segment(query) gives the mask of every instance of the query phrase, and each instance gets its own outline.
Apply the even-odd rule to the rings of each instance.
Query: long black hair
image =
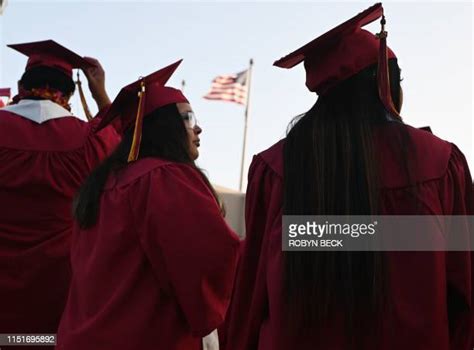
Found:
[[[27,70],[22,76],[20,82],[21,86],[26,90],[31,90],[37,88],[43,88],[48,87],[60,91],[65,96],[72,95],[75,90],[75,85],[73,79],[57,69],[49,67],[42,66],[38,66]]]
[[[297,118],[290,124],[284,148],[284,190],[283,211],[284,215],[369,215],[379,213],[379,179],[377,159],[374,148],[372,129],[375,124],[395,122],[402,124],[401,120],[388,114],[378,97],[376,76],[377,66],[373,65],[340,83],[318,99],[314,106],[305,114]],[[298,332],[313,332],[320,328],[335,315],[342,315],[346,322],[345,328],[348,341],[356,348],[361,346],[356,335],[367,334],[367,319],[376,320],[385,302],[383,298],[386,288],[384,253],[375,251],[357,252],[328,251],[324,252],[284,252],[284,291],[288,298],[290,326]],[[400,71],[396,59],[390,59],[389,66],[392,98],[398,111],[401,105]]]
[[[187,132],[183,121],[175,104],[170,104],[155,110],[144,118],[139,155],[139,159],[147,157],[157,157],[179,163],[189,164],[197,170],[215,197],[216,201],[220,204],[218,196],[206,176],[195,164],[189,153],[189,146]],[[97,167],[86,180],[76,196],[73,207],[74,216],[81,228],[86,229],[92,226],[96,223],[99,209],[101,193],[109,175],[127,166],[129,153],[133,138],[133,126],[125,131],[122,141],[114,152]],[[224,216],[224,210],[221,204],[221,209]]]

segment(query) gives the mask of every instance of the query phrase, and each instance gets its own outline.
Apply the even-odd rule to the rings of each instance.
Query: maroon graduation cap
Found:
[[[72,70],[76,68],[85,69],[95,67],[95,65],[87,61],[77,54],[52,40],[47,40],[43,41],[17,44],[11,44],[7,46],[27,56],[28,59],[25,71],[35,67],[43,66],[57,69],[72,78]]]
[[[0,88],[0,97],[5,97],[10,98],[11,96],[11,89],[9,88]],[[5,105],[5,104],[0,98],[0,108],[4,107]]]
[[[310,91],[315,92],[320,96],[342,81],[361,71],[372,64],[378,63],[378,76],[379,96],[386,109],[394,115],[399,116],[391,98],[388,69],[388,59],[396,57],[393,51],[387,47],[386,42],[387,33],[384,29],[385,23],[382,4],[378,3],[334,28],[293,52],[274,62],[274,65],[283,68],[291,68],[304,61],[304,65],[306,73],[306,85]],[[362,27],[382,17],[382,29],[379,34],[375,35],[364,29]]]
[[[188,103],[188,101],[181,91],[173,88],[164,86],[182,61],[180,60],[136,81],[122,88],[98,126],[98,130],[100,130],[109,124],[119,116],[124,130],[133,124],[135,124],[133,140],[128,160],[129,162],[134,161],[138,158],[142,132],[143,118],[155,110],[163,106],[174,103]]]
[[[0,97],[6,97],[10,98],[11,96],[11,89],[9,88],[0,88]]]

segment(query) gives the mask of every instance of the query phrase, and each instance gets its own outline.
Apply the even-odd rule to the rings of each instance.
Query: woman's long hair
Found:
[[[379,189],[378,166],[372,136],[372,128],[376,124],[402,121],[387,113],[378,97],[376,75],[377,65],[367,68],[341,83],[319,98],[314,106],[306,113],[293,121],[289,128],[284,149],[284,192],[283,209],[284,215],[365,215],[378,214]],[[386,285],[383,253],[374,251],[358,252],[329,251],[325,252],[284,252],[284,290],[288,299],[290,324],[296,332],[314,332],[339,315],[346,321],[345,328],[348,341],[357,349],[360,336],[368,333],[367,319],[376,320],[384,302],[383,298]],[[392,98],[400,111],[400,70],[395,58],[389,61]]]
[[[185,126],[177,108],[176,104],[169,104],[156,110],[144,118],[139,155],[139,159],[147,157],[157,157],[179,163],[188,164],[197,170],[215,197],[216,201],[220,204],[217,194],[205,175],[195,164],[189,154],[189,146],[187,132]],[[133,126],[125,132],[122,140],[114,152],[97,167],[85,181],[74,201],[73,208],[74,216],[81,228],[86,229],[94,225],[97,219],[102,190],[110,174],[128,166],[128,157],[133,137]],[[221,209],[224,215],[223,205]]]

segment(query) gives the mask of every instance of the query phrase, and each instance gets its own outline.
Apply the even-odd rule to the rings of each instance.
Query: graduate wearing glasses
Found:
[[[123,139],[114,153],[95,170],[82,187],[75,202],[74,213],[76,222],[73,236],[71,259],[73,274],[69,297],[58,333],[58,350],[85,349],[112,349],[133,350],[140,349],[199,350],[202,346],[202,338],[213,331],[223,322],[230,298],[237,261],[239,242],[237,235],[226,224],[217,195],[205,176],[194,163],[199,154],[201,128],[197,124],[191,105],[180,90],[163,86],[180,63],[179,61],[121,89],[99,128],[120,119],[123,129]]]

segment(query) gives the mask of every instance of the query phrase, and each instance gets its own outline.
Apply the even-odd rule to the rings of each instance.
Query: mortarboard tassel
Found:
[[[137,117],[136,115],[135,125],[132,143],[130,151],[128,158],[128,162],[132,162],[137,160],[139,152],[141,142],[142,132],[142,128],[144,115],[145,99],[145,92],[146,92],[144,79],[142,80],[140,86],[140,90],[138,93],[139,100],[138,104]]]
[[[93,118],[91,113],[88,107],[87,103],[82,87],[82,83],[80,79],[79,72],[78,70],[77,73],[77,79],[76,84],[77,84],[80,97],[83,108],[88,121],[91,121]]]
[[[388,33],[385,29],[386,20],[384,15],[382,15],[381,24],[381,32],[376,35],[380,41],[378,63],[378,69],[377,73],[378,87],[379,97],[381,101],[387,110],[389,112],[400,119],[402,119],[395,107],[391,96],[390,83],[389,71],[388,67],[387,46],[387,37]]]

